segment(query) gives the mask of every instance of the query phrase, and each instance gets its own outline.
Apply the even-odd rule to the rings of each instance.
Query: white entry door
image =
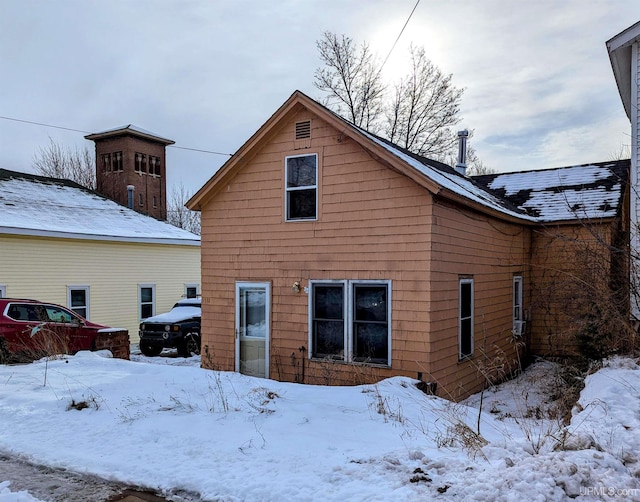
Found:
[[[260,283],[238,282],[236,286],[236,371],[248,375],[265,378],[269,376],[269,349],[270,303],[270,283]]]

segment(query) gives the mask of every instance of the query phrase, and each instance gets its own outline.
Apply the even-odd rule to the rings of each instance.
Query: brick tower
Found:
[[[140,212],[164,221],[167,217],[166,202],[166,146],[175,143],[130,124],[98,133],[89,134],[84,138],[94,141],[95,145],[97,191],[107,197]]]

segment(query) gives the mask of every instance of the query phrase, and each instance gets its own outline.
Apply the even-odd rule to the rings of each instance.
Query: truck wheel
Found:
[[[198,355],[200,354],[200,337],[198,333],[192,332],[185,335],[184,339],[178,348],[179,355],[185,357],[189,357],[193,354]]]
[[[152,357],[159,355],[162,351],[162,346],[151,344],[145,340],[141,340],[139,346],[140,344],[140,349],[142,353],[146,356]]]

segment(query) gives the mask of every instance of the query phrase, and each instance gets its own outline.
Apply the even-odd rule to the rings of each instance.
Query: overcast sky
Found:
[[[233,154],[297,88],[314,98],[322,96],[313,86],[313,72],[320,64],[315,43],[326,29],[365,42],[384,60],[417,0],[216,0],[206,1],[130,0],[0,0],[0,116],[93,132],[131,123],[177,142],[175,146]],[[472,143],[484,164],[498,171],[536,169],[611,160],[630,139],[630,128],[617,91],[604,42],[640,19],[639,0],[458,0],[421,0],[383,71],[389,81],[405,73],[409,43],[424,46],[428,57],[464,89],[461,126],[476,130]],[[32,173],[32,156],[51,139],[62,145],[94,148],[81,133],[0,118],[0,168]],[[168,187],[181,183],[191,192],[198,190],[228,157],[173,148],[167,148]]]

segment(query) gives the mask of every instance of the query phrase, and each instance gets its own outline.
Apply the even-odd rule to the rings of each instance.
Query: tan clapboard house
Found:
[[[0,296],[37,299],[67,306],[94,322],[128,329],[132,343],[138,340],[138,324],[142,318],[169,310],[176,301],[185,296],[194,296],[200,292],[200,241],[199,236],[130,209],[71,181],[0,169]]]
[[[624,232],[628,160],[471,179],[464,174],[464,155],[456,169],[412,154],[353,125],[297,90],[210,180],[193,197],[186,206],[202,213],[203,366],[258,376],[305,383],[352,384],[400,375],[421,379],[439,394],[457,399],[484,386],[487,372],[507,374],[525,353],[572,351],[561,298],[535,310],[538,294],[546,295],[551,279],[546,264],[556,260],[550,268],[556,270],[574,262],[561,254],[577,252],[559,245],[558,235],[597,234],[612,242]],[[548,256],[555,245],[559,253]],[[613,264],[611,254],[603,257]]]

